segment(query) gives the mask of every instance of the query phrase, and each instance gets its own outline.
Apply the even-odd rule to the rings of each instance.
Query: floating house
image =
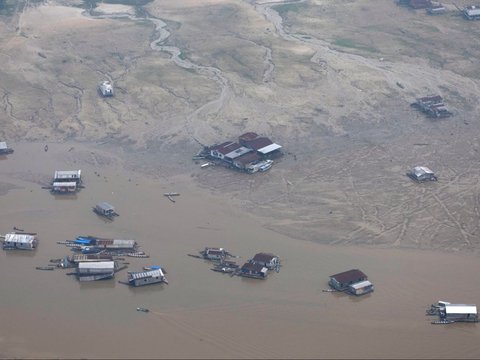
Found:
[[[258,263],[248,262],[247,261],[240,269],[237,273],[237,275],[245,277],[255,278],[258,279],[266,279],[268,275],[268,268],[263,265]]]
[[[231,256],[231,254],[223,248],[206,247],[203,251],[200,251],[200,253],[204,259],[211,260],[222,260],[229,256]]]
[[[111,82],[109,81],[104,81],[99,85],[99,89],[103,97],[109,97],[113,96],[113,86]]]
[[[407,172],[407,176],[416,181],[422,182],[423,181],[436,181],[438,180],[434,172],[427,167],[423,166],[417,166]]]
[[[478,322],[478,316],[477,309],[476,305],[468,304],[445,304],[445,306],[439,309],[439,313],[440,321],[451,322]]]
[[[118,213],[116,213],[115,208],[110,204],[106,202],[103,202],[96,204],[94,208],[93,209],[94,212],[99,215],[105,217],[109,219],[113,219],[116,216],[118,216]]]
[[[112,278],[115,272],[115,261],[102,261],[98,262],[79,262],[76,273],[79,281],[94,281]]]
[[[465,19],[470,20],[480,20],[480,6],[478,5],[473,5],[465,7],[462,11],[462,13]]]
[[[334,289],[338,291],[343,291],[348,290],[348,287],[353,284],[362,282],[368,280],[368,277],[361,271],[357,269],[353,269],[347,271],[330,276],[329,285]]]
[[[0,142],[0,155],[6,155],[10,154],[14,152],[14,150],[8,147],[6,142]]]
[[[135,287],[153,284],[158,283],[164,283],[168,284],[168,282],[161,267],[157,269],[140,272],[128,272],[128,284]]]
[[[76,170],[72,171],[55,171],[51,189],[53,193],[63,194],[74,193],[78,190],[82,182],[81,177],[81,170]]]
[[[355,283],[348,286],[348,291],[352,294],[358,296],[366,294],[374,291],[374,287],[372,283],[367,280]]]
[[[239,158],[241,156],[251,152],[252,150],[237,143],[232,141],[228,141],[218,145],[216,145],[210,148],[210,156],[217,159],[223,160],[233,165],[235,159]]]
[[[278,268],[280,264],[280,260],[279,260],[278,256],[268,253],[258,253],[249,261],[254,264],[258,264],[263,266],[270,270]]]
[[[74,244],[79,247],[94,247],[102,249],[120,249],[131,250],[135,249],[136,245],[137,245],[135,240],[125,240],[111,239],[101,238],[90,236],[79,236],[75,241],[74,239]]]
[[[53,182],[59,182],[57,183],[64,182],[74,182],[78,185],[82,184],[81,174],[81,170],[74,170],[70,171],[55,171],[54,176]]]
[[[75,182],[53,182],[52,187],[52,192],[55,193],[62,194],[75,193],[77,190],[77,183]]]
[[[5,237],[3,244],[3,249],[9,250],[10,249],[33,250],[37,247],[38,242],[36,236],[32,234],[8,233]]]

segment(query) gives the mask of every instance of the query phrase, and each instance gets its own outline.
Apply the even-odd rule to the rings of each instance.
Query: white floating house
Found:
[[[440,308],[439,313],[440,319],[445,321],[452,322],[478,322],[477,306],[472,304],[447,304],[442,308]]]
[[[77,183],[75,182],[54,182],[52,185],[52,192],[57,193],[63,194],[68,193],[75,193],[77,190]]]
[[[106,202],[102,202],[97,204],[96,205],[93,209],[93,211],[99,215],[106,217],[111,219],[112,218],[118,215],[115,210],[114,206]]]
[[[207,247],[202,251],[200,253],[205,259],[210,260],[220,260],[224,259],[228,256],[231,255],[223,248]]]
[[[28,234],[8,233],[5,237],[3,244],[3,249],[13,249],[34,250],[37,246],[38,241],[34,235]]]
[[[349,285],[348,290],[351,294],[358,296],[366,294],[374,291],[374,286],[370,281],[366,280],[360,282]]]
[[[72,170],[70,171],[55,171],[54,176],[53,182],[74,182],[78,185],[79,183],[80,185],[82,181],[81,178],[81,170]]]
[[[109,81],[104,81],[99,85],[99,89],[102,95],[102,96],[107,97],[113,96],[113,86],[111,82]]]
[[[141,286],[158,283],[164,283],[169,284],[161,268],[153,270],[140,272],[128,272],[128,283],[131,285],[136,287]]]
[[[82,262],[78,263],[77,274],[79,281],[93,281],[111,278],[114,276],[115,268],[115,261],[100,261],[98,262]]]

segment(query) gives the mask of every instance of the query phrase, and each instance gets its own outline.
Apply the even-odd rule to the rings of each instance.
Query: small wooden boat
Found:
[[[438,320],[436,321],[432,321],[431,324],[450,324],[455,322],[451,320]]]
[[[143,252],[136,252],[134,253],[127,253],[126,256],[138,258],[149,258],[149,255]]]
[[[43,270],[52,271],[56,268],[55,267],[49,266],[39,266],[35,268],[37,269],[35,270]]]
[[[212,271],[223,273],[227,273],[230,274],[235,272],[236,270],[236,269],[228,267],[214,267],[216,268],[211,268]]]
[[[164,193],[164,196],[170,197],[173,196],[180,196],[180,194],[175,192],[171,192],[167,193]]]

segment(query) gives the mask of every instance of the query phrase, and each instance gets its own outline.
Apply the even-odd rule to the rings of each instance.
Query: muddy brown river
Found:
[[[101,146],[75,143],[51,144],[47,153],[41,143],[16,143],[14,154],[0,160],[0,227],[2,235],[16,227],[39,234],[39,248],[35,251],[0,251],[0,324],[0,356],[4,358],[297,358],[478,358],[480,354],[480,327],[476,324],[432,325],[425,313],[428,304],[441,300],[465,303],[478,303],[480,296],[478,285],[479,262],[477,257],[436,252],[328,246],[286,237],[264,228],[261,220],[232,208],[227,195],[214,195],[196,187],[190,176],[151,178],[124,168],[121,154],[113,155]],[[81,284],[65,270],[39,271],[34,267],[47,265],[49,259],[62,257],[72,252],[56,241],[72,239],[78,235],[92,235],[122,239],[135,239],[150,258],[146,259],[127,258],[130,271],[140,270],[143,266],[160,265],[166,269],[169,285],[155,285],[139,288],[130,288],[117,282],[126,279],[126,270],[117,273],[112,280]],[[273,273],[265,281],[228,276],[210,271],[209,263],[187,256],[207,246],[220,246],[241,257],[240,262],[261,251],[273,252],[281,258],[283,265],[279,273]],[[375,293],[358,298],[340,294],[321,292],[327,288],[328,275],[357,267],[365,272],[376,287]],[[49,183],[54,170],[82,169],[85,186],[76,196],[54,196],[40,187]],[[111,202],[121,216],[107,223],[92,212],[92,206],[99,201]],[[166,192],[180,192],[174,204],[162,195]],[[149,308],[150,313],[136,312],[138,306]]]

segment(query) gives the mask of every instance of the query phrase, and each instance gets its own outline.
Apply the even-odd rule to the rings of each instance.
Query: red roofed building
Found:
[[[252,132],[247,132],[239,137],[240,144],[246,147],[258,152],[262,156],[271,155],[276,152],[278,152],[281,148],[281,146],[272,142],[268,137],[264,137]]]
[[[348,271],[336,274],[330,276],[329,285],[335,289],[341,291],[347,290],[349,286],[353,284],[367,280],[368,278],[363,272],[357,269],[353,269]]]

